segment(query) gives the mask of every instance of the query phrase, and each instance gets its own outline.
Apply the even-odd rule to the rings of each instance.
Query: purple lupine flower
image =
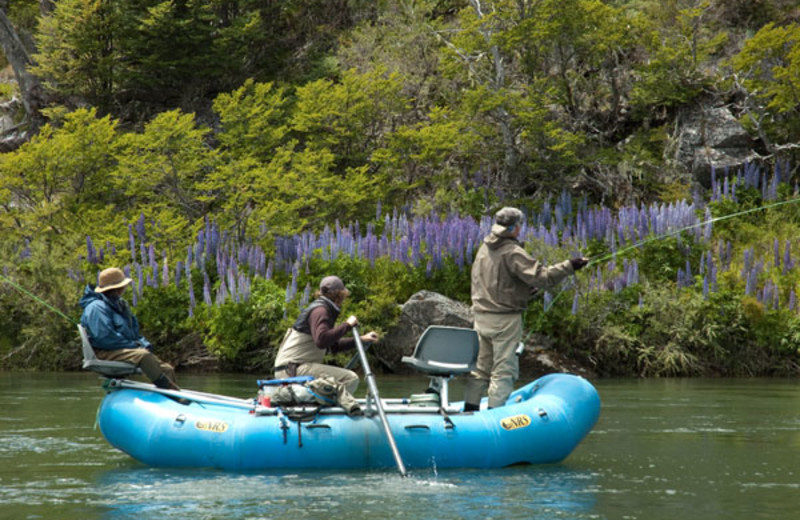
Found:
[[[250,279],[248,275],[244,273],[240,273],[239,278],[239,284],[241,295],[244,302],[249,301],[251,294],[251,283]]]
[[[147,249],[144,243],[140,241],[139,246],[140,260],[139,264],[140,262],[143,266],[148,264],[148,258]]]
[[[769,303],[771,300],[771,283],[768,279],[761,291],[757,293],[757,299],[767,307],[769,307]]]
[[[169,267],[167,261],[166,255],[162,255],[163,257],[162,280],[162,286],[166,288],[169,284]]]
[[[211,286],[209,277],[207,272],[203,271],[204,282],[203,285],[203,296],[204,302],[206,306],[212,306],[211,291]]]
[[[228,293],[225,281],[224,279],[219,281],[220,283],[217,289],[215,304],[219,306],[223,305],[228,297]]]
[[[572,304],[571,313],[572,315],[576,315],[578,313],[579,307],[579,296],[577,292],[574,295]]]
[[[135,264],[136,274],[137,285],[136,286],[136,291],[140,296],[143,291],[145,280],[143,274],[143,270],[141,264]]]
[[[716,177],[716,168],[713,164],[711,167],[711,200],[718,201],[719,194],[718,192],[719,188],[718,183]]]
[[[747,277],[750,271],[751,271],[751,267],[753,251],[752,248],[744,251],[743,267],[741,273],[741,277]]]
[[[91,238],[90,235],[86,235],[87,255],[87,261],[93,264],[97,264],[98,260],[96,251]]]
[[[745,295],[751,295],[754,289],[755,281],[753,276],[751,276],[752,272],[748,272],[745,278]]]
[[[202,259],[205,247],[205,234],[203,230],[200,230],[198,233],[197,240],[195,244],[194,253],[197,268],[201,269],[205,268]]]
[[[142,212],[136,222],[135,227],[140,243],[147,242],[146,235],[145,224],[146,222],[145,217]]]
[[[236,276],[233,269],[229,268],[227,272],[228,288],[229,293],[234,302],[239,303],[240,301],[238,296],[238,292],[236,282]]]
[[[795,293],[794,289],[790,289],[789,302],[789,306],[788,306],[790,311],[794,311],[796,307],[797,303],[796,293]]]
[[[791,241],[787,239],[785,242],[783,258],[783,267],[782,274],[788,274],[786,273],[794,267],[794,266],[791,254]]]
[[[134,262],[136,261],[136,252],[135,241],[133,231],[133,226],[129,224],[128,226],[129,238],[129,249],[131,253],[131,261]]]
[[[188,250],[187,259],[185,264],[184,265],[185,277],[186,275],[187,280],[190,284],[191,276],[191,271],[192,259],[191,250],[192,250],[191,246],[186,247]]]

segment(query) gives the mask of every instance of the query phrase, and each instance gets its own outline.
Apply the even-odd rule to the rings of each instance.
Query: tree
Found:
[[[118,44],[123,13],[119,5],[110,0],[60,0],[52,12],[42,17],[37,37],[39,50],[35,57],[37,64],[31,71],[42,78],[45,86],[50,93],[71,105],[76,103],[87,102],[105,114],[110,112],[115,102],[115,95],[119,80],[119,68],[125,57],[119,52]]]
[[[735,78],[741,91],[746,94],[743,106],[745,123],[756,131],[771,154],[779,153],[784,150],[800,148],[800,143],[797,137],[800,130],[800,24],[790,24],[781,28],[771,23],[764,27],[754,36],[745,42],[743,49],[732,61]]]
[[[359,75],[351,71],[345,74],[341,84],[319,80],[300,87],[290,99],[285,90],[274,85],[249,82],[231,94],[220,95],[213,105],[220,115],[221,131],[217,136],[221,145],[221,164],[212,170],[202,184],[205,200],[221,210],[220,217],[242,237],[264,225],[273,232],[288,233],[310,228],[319,229],[336,220],[346,222],[371,214],[380,196],[382,179],[370,168],[369,157],[383,139],[402,99],[398,97],[396,80],[376,74]]]
[[[395,73],[388,73],[381,68],[361,74],[354,70],[345,71],[338,83],[325,79],[309,82],[296,90],[297,102],[290,123],[292,131],[299,136],[304,144],[318,149],[325,148],[331,150],[336,158],[338,171],[342,173],[349,167],[358,167],[367,163],[373,151],[382,144],[394,128],[399,117],[407,109],[408,101],[402,94],[402,79]]]
[[[34,63],[13,25],[6,14],[6,9],[3,5],[0,9],[0,44],[7,59],[12,66],[19,88],[25,110],[30,122],[30,129],[32,134],[36,132],[40,125],[44,123],[44,119],[41,113],[45,100],[43,89],[38,79],[31,73],[30,69]]]
[[[114,177],[114,188],[125,193],[125,200],[120,202],[118,209],[131,217],[141,212],[145,213],[150,219],[161,223],[170,238],[181,237],[207,214],[208,208],[201,189],[202,182],[217,165],[218,154],[207,145],[205,140],[210,130],[196,125],[194,114],[184,114],[179,109],[160,114],[147,124],[141,133],[129,133],[121,136],[115,152],[118,163]]]
[[[649,28],[643,35],[644,44],[650,58],[634,68],[637,79],[631,94],[631,103],[643,118],[655,108],[671,108],[689,103],[714,82],[712,75],[706,72],[709,57],[719,50],[729,37],[725,31],[713,32],[704,24],[709,12],[709,2],[700,0],[692,2],[695,6],[669,12],[671,22],[660,25],[649,24]]]
[[[229,94],[225,93],[221,94],[214,100],[213,107],[220,120],[221,131],[217,135],[222,151],[236,157],[251,156],[262,161],[268,160],[278,146],[285,143],[289,131],[288,120],[290,107],[285,88],[277,86],[273,83],[257,83],[250,79],[242,86]]]
[[[77,234],[81,236],[109,221],[107,205],[114,201],[114,191],[110,189],[112,172],[115,164],[113,155],[116,138],[116,123],[108,117],[98,118],[95,110],[81,109],[67,115],[61,128],[48,123],[42,127],[40,133],[17,150],[0,156],[0,200],[3,208],[0,223],[4,236],[22,238],[67,236]]]

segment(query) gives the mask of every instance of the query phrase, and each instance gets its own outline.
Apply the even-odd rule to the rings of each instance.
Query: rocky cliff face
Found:
[[[674,159],[688,171],[692,173],[697,180],[706,187],[710,186],[710,176],[712,169],[720,172],[726,170],[735,171],[757,157],[755,150],[756,143],[727,106],[706,103],[698,106],[683,109],[678,115],[675,121],[675,131],[672,137],[673,147],[676,151]]]

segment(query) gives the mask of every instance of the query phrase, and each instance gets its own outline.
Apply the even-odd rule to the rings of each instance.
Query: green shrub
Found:
[[[249,300],[245,302],[235,303],[230,301],[223,305],[214,305],[207,307],[201,307],[197,321],[205,330],[205,343],[210,352],[226,361],[236,362],[238,358],[257,352],[259,357],[273,358],[280,340],[288,325],[283,317],[285,292],[272,281],[257,277],[253,283]],[[271,359],[263,362],[269,363]]]

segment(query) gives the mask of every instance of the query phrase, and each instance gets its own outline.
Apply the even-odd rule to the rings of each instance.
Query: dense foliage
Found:
[[[17,283],[70,316],[79,316],[75,303],[82,286],[106,265],[126,266],[136,280],[135,303],[145,329],[175,361],[211,355],[238,369],[267,366],[283,331],[320,277],[335,271],[354,289],[350,307],[366,322],[387,331],[397,317],[396,305],[421,288],[434,290],[463,301],[469,300],[468,265],[487,227],[486,216],[502,204],[521,205],[530,215],[525,235],[532,252],[552,262],[581,252],[598,262],[571,287],[542,297],[527,316],[530,329],[550,335],[563,352],[607,374],[675,375],[796,373],[799,341],[792,255],[800,211],[793,203],[722,220],[707,228],[699,222],[795,198],[791,165],[798,164],[800,32],[796,2],[785,0],[546,0],[290,1],[214,0],[26,0],[6,6],[30,52],[48,96],[47,123],[24,146],[0,156],[0,261],[6,268],[0,283],[0,366],[73,367],[78,363],[71,326],[13,287]],[[710,191],[699,191],[672,157],[673,114],[708,97],[729,105],[756,140],[763,160],[739,172],[716,172]]]

